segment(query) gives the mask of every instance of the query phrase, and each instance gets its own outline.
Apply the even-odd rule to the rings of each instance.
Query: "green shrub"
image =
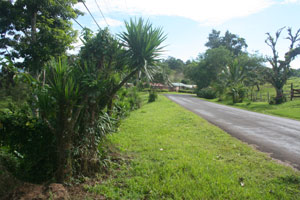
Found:
[[[131,87],[130,89],[129,87],[128,96],[128,100],[130,105],[130,109],[133,110],[140,108],[142,103],[142,100],[138,93],[138,91],[136,87]]]
[[[19,181],[15,178],[16,173],[19,168],[19,161],[17,157],[11,153],[10,153],[8,148],[4,147],[0,147],[0,199],[7,199],[7,195],[11,192],[19,185]]]
[[[169,92],[169,90],[167,89],[156,89],[150,88],[146,88],[142,90],[145,92],[150,92],[151,90],[155,90],[157,92]]]
[[[145,92],[149,92],[151,89],[149,88],[145,88],[141,91]]]
[[[42,182],[51,178],[56,168],[55,145],[55,141],[53,136],[44,122],[30,115],[30,111],[27,109],[15,109],[15,108],[8,112],[0,112],[0,145],[9,147],[9,152],[17,156],[19,161],[19,165],[15,173],[19,179],[34,182]]]
[[[151,103],[149,102],[153,102],[157,99],[158,95],[157,97],[157,92],[154,90],[150,90],[149,93],[148,102]]]
[[[216,98],[216,92],[213,88],[209,87],[207,87],[196,91],[197,96],[201,98],[212,99]]]
[[[193,94],[195,92],[192,90],[186,90],[182,89],[177,92],[184,93],[188,93]]]
[[[246,86],[245,88],[242,84],[238,84],[240,85],[237,85],[233,87],[228,88],[228,90],[227,95],[231,97],[232,98],[232,102],[235,103],[242,103],[247,93],[247,91]]]
[[[0,165],[4,167],[11,173],[15,175],[17,174],[20,164],[20,162],[16,155],[15,155],[12,153],[10,151],[8,147],[2,147],[4,146],[0,147]]]
[[[156,89],[157,92],[169,92],[169,90],[167,89]]]

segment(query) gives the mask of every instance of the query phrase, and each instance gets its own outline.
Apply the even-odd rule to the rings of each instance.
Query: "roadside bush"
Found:
[[[151,90],[155,90],[157,92],[169,92],[169,90],[167,89],[156,89],[146,88],[142,91],[146,92],[150,92]]]
[[[1,148],[0,146],[0,164],[1,166],[7,168],[5,169],[16,176],[17,173],[20,165],[20,162],[16,155],[9,151],[11,150],[7,147],[2,146]]]
[[[138,92],[136,87],[132,87],[128,89],[123,88],[119,91],[117,97],[114,102],[114,106],[112,112],[112,117],[116,119],[120,119],[127,116],[131,110],[134,110],[140,108],[142,104],[142,100]]]
[[[2,146],[6,146],[9,148],[9,152],[15,155],[18,159],[19,165],[15,171],[17,178],[24,180],[39,183],[48,180],[52,177],[55,170],[56,169],[55,144],[54,136],[52,135],[44,122],[30,115],[31,111],[24,107],[21,109],[11,108],[9,112],[0,112],[0,128],[1,132],[0,137],[0,142]]]
[[[142,100],[138,93],[138,91],[136,87],[133,87],[128,89],[128,100],[130,105],[130,109],[133,110],[140,108],[142,103]]]
[[[177,92],[184,93],[188,93],[193,94],[195,92],[192,90],[186,90],[182,89]]]
[[[154,102],[157,98],[158,96],[156,91],[154,90],[150,90],[149,93],[148,102],[151,103],[149,102]]]
[[[15,175],[19,166],[19,161],[17,157],[11,153],[10,153],[8,148],[4,147],[0,147],[0,199],[7,199],[7,195],[11,192],[18,186],[20,182],[15,178]]]
[[[196,91],[197,96],[201,98],[212,99],[216,98],[216,92],[213,88],[209,87],[207,87]]]
[[[149,92],[151,89],[149,88],[145,88],[141,91],[145,92]]]
[[[232,102],[235,103],[242,103],[247,93],[247,90],[243,85],[239,84],[241,85],[236,85],[238,86],[228,88],[228,90],[227,95],[232,98]]]
[[[169,92],[169,90],[167,89],[162,89],[161,92]]]

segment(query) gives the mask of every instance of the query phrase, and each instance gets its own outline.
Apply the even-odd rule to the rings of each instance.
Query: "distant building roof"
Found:
[[[194,85],[189,85],[181,83],[172,83],[171,82],[172,86],[177,87],[181,87],[190,88],[191,89],[197,87]]]
[[[166,86],[160,83],[150,83],[151,86],[162,87]]]

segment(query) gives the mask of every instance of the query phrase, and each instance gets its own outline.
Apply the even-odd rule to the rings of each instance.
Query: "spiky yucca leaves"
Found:
[[[60,60],[57,62],[53,61],[47,68],[47,74],[46,83],[48,86],[47,92],[49,96],[53,99],[54,103],[52,109],[47,109],[49,113],[53,112],[53,116],[45,117],[45,120],[51,120],[52,124],[51,129],[55,130],[54,133],[56,135],[57,145],[57,165],[56,180],[59,182],[63,182],[67,180],[72,176],[72,155],[73,143],[72,139],[75,134],[75,128],[81,109],[82,105],[80,105],[81,101],[80,86],[79,81],[75,74],[74,68],[68,65],[66,60]]]
[[[148,21],[145,22],[142,18],[137,19],[128,21],[130,22],[125,22],[126,32],[122,32],[119,36],[123,45],[127,51],[126,50],[126,54],[130,59],[130,68],[134,71],[139,72],[144,72],[149,79],[152,79],[153,74],[155,71],[155,65],[158,60],[159,56],[163,51],[164,46],[161,46],[164,41],[166,40],[166,36],[163,32],[162,28],[154,28],[150,22]]]
[[[42,81],[36,79],[30,75],[25,73],[25,76],[32,86],[32,94],[31,107],[37,117],[42,119],[48,126],[55,138],[56,143],[57,163],[56,162],[57,170],[55,176],[57,182],[66,182],[72,175],[72,159],[73,139],[76,133],[76,129],[79,115],[83,106],[82,90],[80,82],[80,77],[76,76],[78,69],[67,64],[67,59],[62,59],[64,60],[52,61],[45,67],[45,70],[44,76]]]

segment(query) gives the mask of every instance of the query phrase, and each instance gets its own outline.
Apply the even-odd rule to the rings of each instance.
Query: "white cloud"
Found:
[[[115,1],[103,0],[101,1],[97,0],[98,3],[103,13],[108,14],[114,12],[121,12],[125,14],[136,15],[151,15],[176,16],[188,18],[203,24],[219,24],[234,18],[247,16],[258,12],[276,3],[272,0],[203,0],[186,0],[182,1],[166,0],[113,0]],[[91,11],[91,12],[95,13],[99,12],[95,0],[86,0],[86,4]],[[75,6],[83,11],[87,11],[81,3]],[[298,0],[284,0],[286,1],[293,2]]]
[[[284,0],[283,4],[296,3],[300,3],[300,0]]]
[[[110,18],[105,18],[105,21],[102,17],[102,19],[98,21],[99,25],[102,27],[107,26],[107,24],[112,27],[118,26],[122,26],[123,24],[123,22],[121,21]]]
[[[73,48],[74,49],[68,49],[67,52],[69,54],[78,54],[78,53],[80,49],[83,45],[82,41],[78,38],[80,37],[78,37],[76,42],[75,42],[72,44]]]

